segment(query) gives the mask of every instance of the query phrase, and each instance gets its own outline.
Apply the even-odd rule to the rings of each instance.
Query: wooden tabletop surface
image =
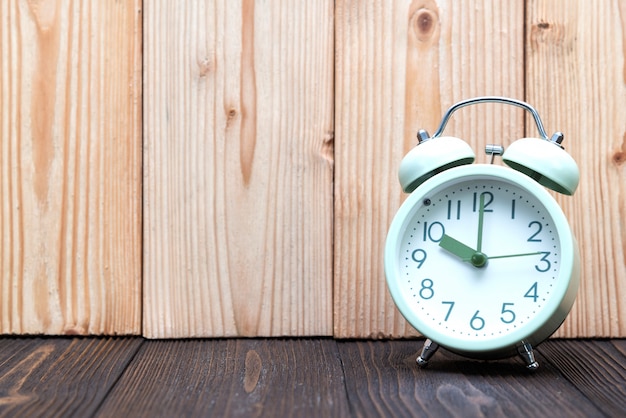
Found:
[[[549,340],[536,349],[539,370],[532,372],[526,371],[520,359],[514,358],[489,362],[470,360],[439,350],[427,368],[419,369],[415,362],[422,340],[354,341],[321,338],[293,339],[148,340],[141,338],[44,338],[2,337],[0,341],[0,416],[155,417],[229,416],[307,417],[312,416],[383,417],[402,416],[484,416],[617,417],[626,416],[626,340]]]

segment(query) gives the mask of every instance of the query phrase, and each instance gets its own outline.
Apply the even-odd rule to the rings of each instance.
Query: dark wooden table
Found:
[[[366,416],[457,416],[622,417],[626,416],[626,340],[550,340],[537,348],[538,371],[527,372],[518,358],[488,362],[468,360],[440,350],[426,369],[418,369],[414,363],[422,341],[348,341],[328,339],[236,339],[151,341],[140,338],[22,338],[0,337],[0,416],[21,417],[51,416],[104,417],[266,416],[271,417]]]

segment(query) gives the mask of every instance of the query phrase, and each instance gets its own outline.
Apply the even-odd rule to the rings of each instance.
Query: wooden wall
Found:
[[[0,334],[142,334],[151,338],[234,336],[328,335],[367,338],[416,335],[396,311],[386,289],[382,265],[383,245],[389,223],[403,199],[396,173],[401,158],[415,143],[415,132],[421,128],[434,132],[444,111],[458,100],[481,95],[503,95],[526,100],[538,109],[548,132],[564,131],[566,148],[579,163],[582,181],[575,197],[558,197],[579,239],[584,264],[578,301],[557,336],[626,336],[626,0],[529,0],[460,2],[452,0],[328,0],[309,2],[240,0],[142,1],[13,0],[0,3]],[[479,156],[487,142],[507,143],[537,131],[521,109],[488,104],[457,111],[445,132],[467,139]]]
[[[578,192],[573,198],[558,198],[572,224],[581,249],[582,267],[581,287],[576,305],[558,335],[563,336],[626,336],[626,0],[593,2],[560,0],[530,2],[527,11],[526,52],[526,99],[543,110],[543,120],[546,125],[565,132],[568,138],[566,146],[578,163],[581,171],[581,181]]]
[[[377,1],[346,1],[336,3],[336,103],[335,124],[336,136],[335,159],[335,311],[334,334],[343,337],[399,336],[412,332],[395,307],[387,291],[383,270],[383,255],[387,228],[404,197],[398,182],[397,171],[402,157],[417,143],[416,132],[422,128],[433,134],[439,124],[443,111],[459,100],[482,95],[499,95],[518,98],[524,95],[524,42],[523,1],[440,2],[415,0],[410,2],[394,2],[392,7]],[[484,105],[456,113],[445,132],[468,140],[483,163],[479,150],[496,138],[506,141],[524,136],[523,112],[511,107]]]
[[[326,335],[332,333],[333,71],[333,7],[331,1],[295,2],[211,1],[200,0],[185,2],[145,2],[144,29],[144,217],[144,333],[151,337],[213,336],[218,335]]]
[[[141,18],[140,0],[123,2],[103,1],[4,1],[0,2],[0,286],[0,332],[20,334],[140,334],[141,302]]]

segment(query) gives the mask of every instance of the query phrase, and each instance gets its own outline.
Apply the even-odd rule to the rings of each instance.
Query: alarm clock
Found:
[[[431,137],[423,130],[418,131],[418,145],[405,156],[400,165],[399,178],[403,190],[410,194],[394,216],[387,235],[384,258],[385,274],[389,291],[397,308],[410,324],[427,339],[416,362],[424,368],[439,347],[474,359],[496,359],[519,355],[529,370],[538,368],[533,349],[557,330],[571,310],[579,287],[580,259],[577,243],[564,213],[547,189],[571,196],[579,184],[579,171],[574,159],[562,148],[563,134],[558,132],[548,139],[537,111],[526,102],[502,97],[479,97],[457,103],[446,112],[435,134]],[[499,103],[524,108],[534,119],[541,138],[520,138],[505,149],[500,145],[488,145],[485,150],[491,157],[491,164],[476,164],[472,148],[462,139],[442,135],[448,120],[455,111],[463,107],[486,102]],[[498,154],[507,166],[492,164]]]

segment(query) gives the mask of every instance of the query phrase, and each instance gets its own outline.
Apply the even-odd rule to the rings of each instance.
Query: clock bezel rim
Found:
[[[472,357],[512,355],[522,340],[537,345],[554,332],[561,324],[571,309],[578,289],[579,273],[578,269],[579,257],[577,246],[570,226],[561,207],[545,188],[531,178],[508,167],[486,164],[470,164],[452,168],[436,175],[426,181],[413,191],[397,211],[390,226],[385,244],[384,266],[387,286],[397,308],[407,321],[424,336],[451,350]],[[416,206],[429,194],[451,186],[456,182],[470,181],[473,177],[508,182],[532,194],[552,217],[556,230],[561,250],[560,266],[552,296],[536,316],[520,327],[502,336],[481,340],[458,338],[440,332],[426,321],[421,319],[419,313],[414,311],[408,303],[409,298],[400,291],[398,270],[400,261],[398,249],[406,226],[410,221],[409,217],[417,210]]]

